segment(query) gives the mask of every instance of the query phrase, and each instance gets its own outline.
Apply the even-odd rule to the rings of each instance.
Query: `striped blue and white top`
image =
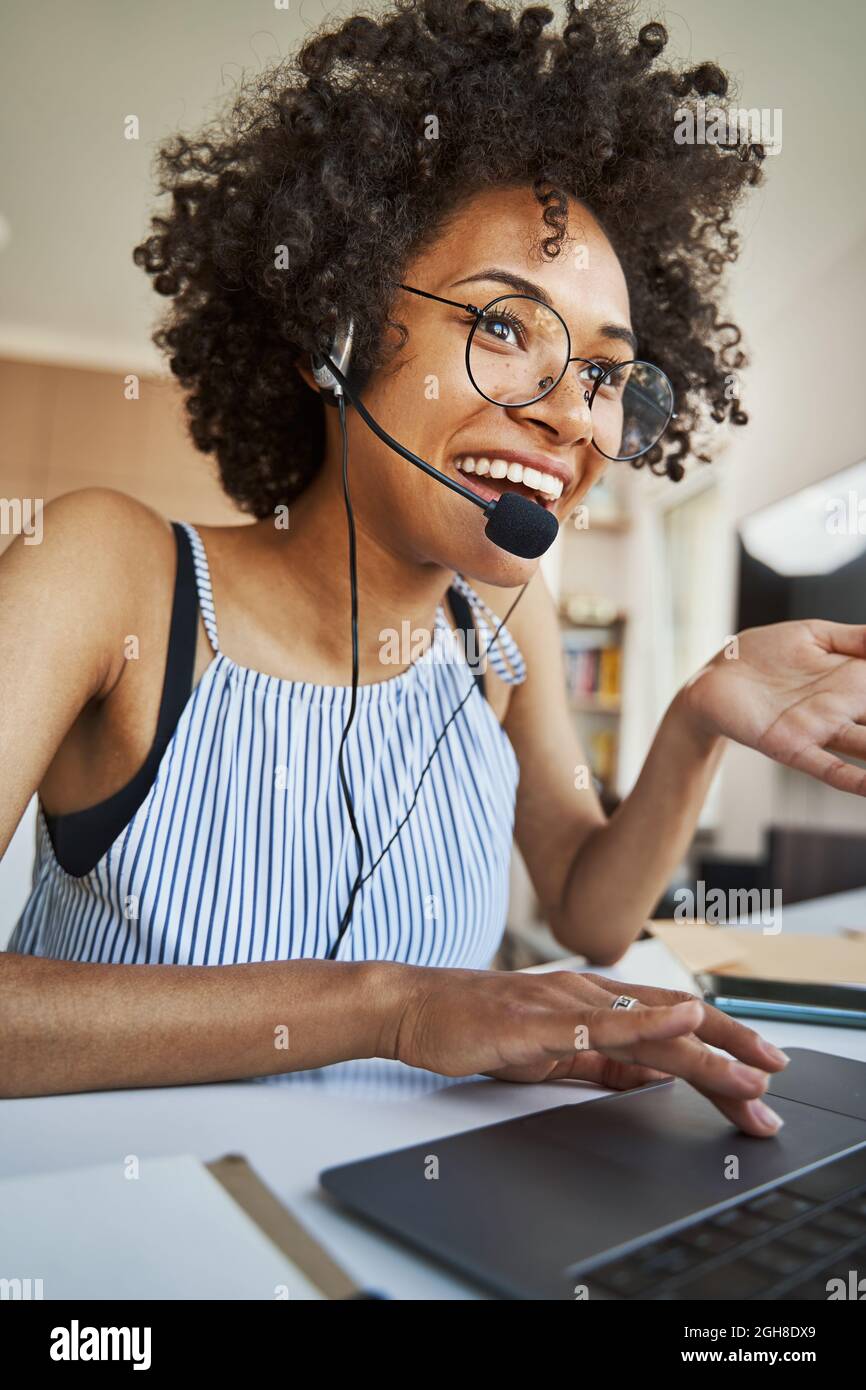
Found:
[[[58,864],[40,804],[33,889],[7,949],[40,956],[98,962],[220,964],[325,956],[333,943],[357,868],[357,850],[337,776],[337,754],[352,689],[279,679],[242,666],[221,652],[205,549],[195,527],[185,525],[193,550],[199,604],[214,657],[190,695],[142,804],[96,865],[82,876],[72,876]],[[343,756],[365,850],[365,877],[339,959],[385,959],[422,965],[485,968],[498,948],[505,924],[518,766],[514,750],[485,697],[473,690],[443,739],[418,792],[417,804],[386,855],[379,858],[405,814],[443,725],[474,680],[440,605],[433,643],[401,674],[358,688],[356,713]],[[504,627],[487,660],[502,678],[515,684],[525,678],[524,659]],[[470,601],[486,647],[499,621],[461,577],[454,581]]]

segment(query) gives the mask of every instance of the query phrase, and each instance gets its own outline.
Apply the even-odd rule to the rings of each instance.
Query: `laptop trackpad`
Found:
[[[789,1067],[771,1077],[768,1095],[796,1100],[866,1121],[866,1063],[807,1049],[791,1048],[786,1050],[791,1059]]]
[[[683,1080],[585,1102],[570,1104],[329,1170],[321,1176],[325,1188],[360,1212],[511,1296],[566,1297],[564,1271],[652,1232],[749,1193],[866,1141],[866,1065],[797,1048],[780,1084],[773,1085],[773,1106],[787,1123],[775,1138],[761,1139],[742,1134]],[[862,1118],[825,1109],[829,1097],[858,1110]],[[429,1180],[431,1158],[437,1158],[438,1179]]]
[[[549,1197],[555,1187],[559,1201],[570,1206],[563,1242],[556,1241],[567,1265],[572,1266],[664,1226],[753,1192],[866,1140],[866,1122],[773,1094],[773,1106],[786,1123],[777,1136],[766,1140],[745,1135],[724,1121],[711,1105],[684,1082],[678,1081],[643,1091],[539,1113],[526,1131],[533,1143],[559,1151],[542,1163],[539,1175]]]

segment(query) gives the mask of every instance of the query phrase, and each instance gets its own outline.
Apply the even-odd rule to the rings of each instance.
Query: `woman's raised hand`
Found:
[[[866,759],[866,627],[815,619],[787,622],[747,630],[737,636],[686,684],[682,693],[688,711],[703,731],[726,736],[839,789],[866,796],[866,771],[846,759]]]

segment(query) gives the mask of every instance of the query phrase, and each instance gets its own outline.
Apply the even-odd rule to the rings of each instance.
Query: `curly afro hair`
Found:
[[[159,292],[174,301],[154,337],[186,391],[190,432],[198,449],[217,456],[223,487],[241,509],[261,519],[299,495],[323,461],[325,407],[293,369],[300,356],[328,347],[336,323],[351,314],[356,328],[352,369],[364,372],[385,364],[394,288],[404,266],[466,197],[486,186],[528,185],[538,199],[543,254],[555,257],[567,234],[568,197],[584,202],[604,228],[624,266],[642,355],[664,368],[679,400],[676,427],[647,459],[652,469],[677,480],[707,421],[744,423],[729,376],[744,363],[737,326],[720,320],[720,275],[739,249],[730,219],[743,191],[761,178],[762,147],[741,139],[727,146],[674,141],[678,110],[729,94],[727,76],[710,62],[678,70],[662,61],[668,34],[659,22],[633,28],[633,6],[618,0],[567,0],[558,31],[552,8],[475,0],[397,0],[376,16],[357,15],[313,35],[293,57],[242,83],[229,112],[190,138],[177,134],[157,154],[160,193],[172,195],[170,209],[152,218],[150,235],[133,253]],[[439,138],[427,139],[435,114]]]

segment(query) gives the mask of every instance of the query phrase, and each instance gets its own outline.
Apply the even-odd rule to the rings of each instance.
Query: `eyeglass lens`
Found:
[[[569,366],[569,338],[561,316],[536,298],[506,294],[487,306],[471,330],[466,362],[474,385],[489,401],[508,407],[525,406],[544,397],[559,383]],[[573,366],[585,388],[592,418],[593,444],[609,459],[635,458],[656,444],[669,423],[673,409],[673,395],[667,376],[648,362],[631,362],[609,368],[590,362],[574,361]]]

